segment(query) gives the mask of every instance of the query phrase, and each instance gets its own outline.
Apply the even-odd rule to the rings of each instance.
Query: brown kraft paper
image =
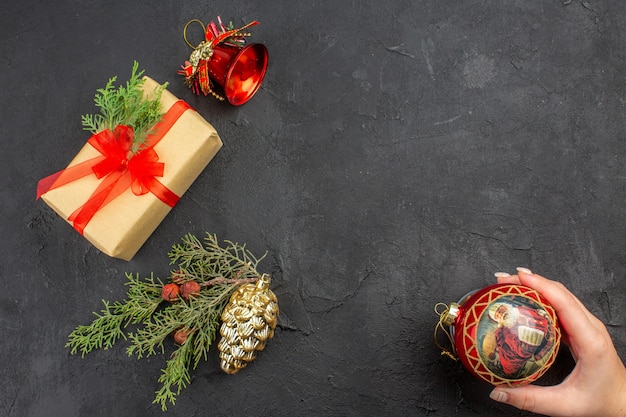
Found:
[[[110,256],[127,260],[131,259],[169,212],[171,208],[151,193],[137,196],[128,188],[122,194],[99,210],[84,229],[84,237],[100,250]],[[157,179],[180,198],[216,154],[222,146],[222,142],[213,126],[206,121],[194,109],[187,109],[154,148],[159,157],[159,161],[165,164],[164,176]],[[89,175],[43,194],[41,198],[66,221],[72,213],[86,202],[102,180],[97,179],[95,175]],[[67,167],[69,167],[100,155],[90,144],[85,145]],[[165,113],[178,99],[167,90],[163,90],[161,98],[162,109]],[[160,84],[145,76],[145,82],[143,87],[147,97],[152,98],[155,88]]]

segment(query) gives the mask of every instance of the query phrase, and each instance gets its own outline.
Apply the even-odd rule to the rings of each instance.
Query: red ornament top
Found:
[[[449,326],[453,352],[444,352],[454,357],[454,353],[471,373],[494,385],[504,385],[515,386],[528,384],[536,380],[544,374],[554,361],[559,348],[561,332],[557,320],[556,312],[538,292],[525,286],[510,284],[496,284],[468,294],[457,303],[451,303],[441,314],[440,329],[443,325]]]

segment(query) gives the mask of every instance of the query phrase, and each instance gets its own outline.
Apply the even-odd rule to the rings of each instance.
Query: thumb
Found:
[[[511,388],[496,387],[490,394],[490,398],[496,401],[510,405],[519,409],[539,414],[550,415],[555,415],[562,411],[563,403],[557,399],[553,387],[543,387],[531,385],[521,387]]]

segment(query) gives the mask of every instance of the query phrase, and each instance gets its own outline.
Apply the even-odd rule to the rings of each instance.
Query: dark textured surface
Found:
[[[431,0],[267,2],[221,1],[12,1],[4,1],[0,15],[2,171],[0,186],[3,225],[0,315],[2,366],[0,373],[0,416],[149,416],[162,414],[152,402],[165,356],[139,360],[125,356],[124,343],[86,357],[70,356],[64,345],[73,327],[90,322],[102,299],[117,300],[125,296],[124,272],[168,274],[167,250],[185,233],[216,232],[219,238],[243,242],[256,254],[269,253],[259,269],[271,273],[281,307],[281,324],[274,338],[253,364],[236,376],[222,375],[215,355],[193,372],[193,381],[167,413],[172,416],[244,415],[283,416],[369,416],[392,415],[471,416],[528,415],[488,400],[489,388],[440,355],[432,340],[435,302],[448,302],[493,281],[493,272],[523,266],[566,283],[607,325],[621,354],[625,358],[626,188],[626,11],[620,1],[483,1]],[[86,140],[79,115],[93,111],[92,96],[115,73],[125,80],[135,58],[157,82],[169,81],[171,92],[187,101],[218,129],[225,146],[130,263],[106,257],[85,241],[41,201],[34,201],[37,180],[64,167]],[[250,40],[267,45],[271,63],[261,91],[240,108],[191,95],[175,72],[190,54],[182,38],[182,26],[191,18],[209,21],[219,15],[238,24],[259,20]],[[565,357],[552,369],[547,382],[558,380],[572,365]]]

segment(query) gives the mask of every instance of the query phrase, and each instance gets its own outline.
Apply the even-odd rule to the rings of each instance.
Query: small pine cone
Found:
[[[273,337],[279,311],[277,298],[273,292],[269,289],[271,280],[268,274],[263,274],[255,284],[251,283],[242,285],[233,293],[228,304],[223,311],[221,318],[222,322],[220,333],[222,337],[218,345],[221,362],[221,369],[228,374],[234,374],[244,367],[256,357],[256,352],[264,349],[267,340]]]

